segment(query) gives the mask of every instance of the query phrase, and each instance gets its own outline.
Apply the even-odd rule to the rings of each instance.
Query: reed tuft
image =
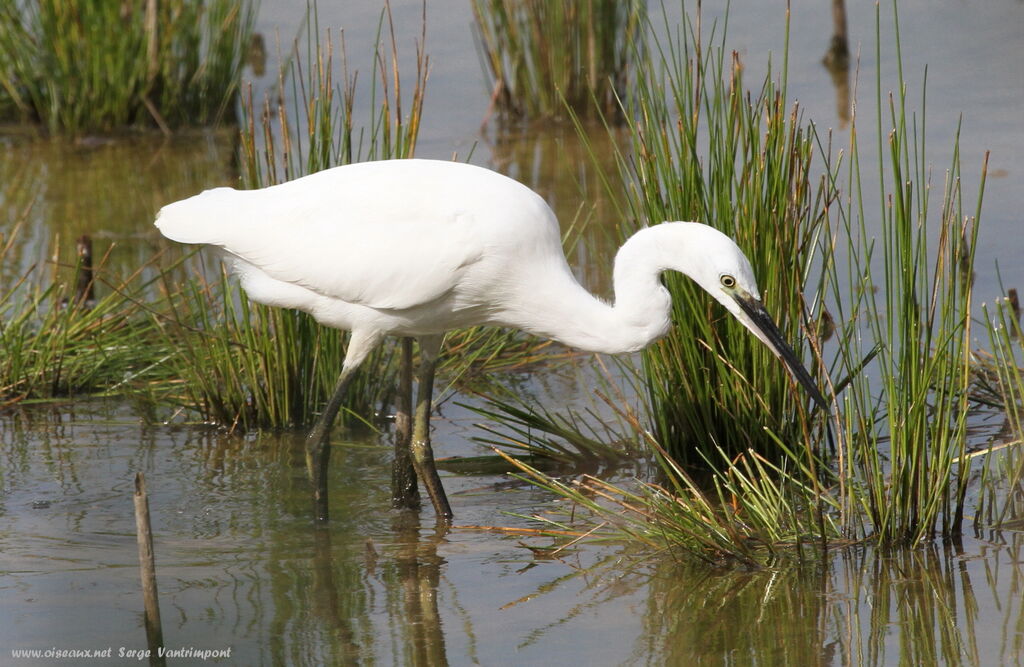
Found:
[[[229,118],[234,112],[246,50],[251,39],[256,8],[247,0],[175,0],[142,3],[96,2],[89,0],[11,0],[0,6],[0,118],[37,121],[54,134],[78,134],[110,131],[131,126],[159,127],[166,132],[175,127],[215,124]]]
[[[492,106],[504,117],[533,120],[566,117],[566,107],[583,116],[617,117],[620,109],[619,100],[628,93],[635,42],[642,33],[646,4],[639,0],[590,0],[583,2],[568,0],[472,0],[477,35],[486,71],[492,85]]]
[[[635,105],[628,112],[633,147],[618,156],[629,190],[623,236],[637,225],[681,218],[708,222],[731,234],[750,257],[767,304],[790,341],[805,337],[812,362],[833,403],[829,443],[822,420],[770,353],[684,277],[665,280],[673,295],[675,325],[666,339],[644,352],[639,366],[622,365],[646,398],[646,408],[627,419],[634,438],[647,443],[664,481],[613,483],[588,477],[571,486],[519,463],[529,478],[591,512],[587,521],[609,532],[662,548],[681,548],[700,558],[764,565],[784,554],[802,554],[865,539],[884,545],[917,545],[933,537],[956,538],[961,532],[975,456],[968,454],[972,388],[978,375],[971,351],[974,257],[986,168],[982,166],[978,200],[970,210],[962,199],[958,136],[942,187],[934,187],[925,149],[925,115],[913,112],[900,66],[896,92],[886,96],[876,79],[875,130],[880,157],[876,200],[861,173],[860,118],[851,119],[851,142],[845,159],[794,110],[785,112],[785,64],[778,85],[769,76],[754,93],[743,90],[738,63],[726,59],[724,44],[703,45],[698,20],[641,59]],[[997,379],[1009,401],[1020,401],[1020,377],[1003,323],[993,334],[999,357]],[[1011,458],[1001,479],[1020,479]],[[1002,515],[983,496],[983,507],[991,518]],[[1016,402],[1006,409],[1012,425],[1019,412]]]

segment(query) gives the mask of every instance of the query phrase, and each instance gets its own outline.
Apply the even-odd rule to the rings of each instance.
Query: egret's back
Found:
[[[393,160],[341,166],[266,189],[241,191],[221,187],[162,208],[156,223],[164,235],[178,242],[212,244],[276,281],[302,287],[327,297],[377,309],[409,309],[448,297],[455,291],[494,290],[503,274],[539,256],[553,255],[564,267],[557,222],[546,203],[527,187],[494,172],[462,163],[421,160]]]

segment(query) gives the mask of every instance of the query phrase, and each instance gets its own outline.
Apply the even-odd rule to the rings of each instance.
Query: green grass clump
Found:
[[[962,197],[958,137],[954,140],[953,155],[941,189],[934,188],[925,149],[926,115],[910,111],[901,66],[896,91],[889,95],[886,114],[880,76],[876,75],[876,133],[880,164],[877,218],[869,213],[860,171],[859,119],[854,119],[847,181],[852,191],[852,205],[835,207],[839,221],[834,234],[845,247],[846,266],[826,272],[838,327],[836,342],[840,366],[854,377],[840,405],[843,425],[837,469],[844,517],[866,516],[873,538],[885,544],[906,543],[915,545],[939,532],[946,538],[961,534],[970,466],[966,458],[973,378],[971,349],[974,258],[986,169],[983,164],[975,209],[967,215]],[[877,360],[861,374],[853,365],[875,350]],[[894,7],[896,62],[901,65],[898,16]],[[942,193],[937,207],[932,200],[933,192]],[[877,38],[878,58],[881,63],[881,38]]]
[[[218,280],[208,282],[199,276],[185,282],[180,291],[170,293],[167,300],[172,314],[156,318],[167,344],[175,351],[167,363],[170,373],[182,381],[168,386],[161,400],[199,413],[203,420],[239,430],[301,426],[313,422],[334,388],[344,357],[346,333],[319,325],[305,313],[251,303],[235,281],[222,271]],[[388,405],[394,371],[390,362],[390,349],[381,349],[369,361],[380,375],[361,374],[354,382],[346,398],[346,414],[368,419]]]
[[[642,32],[646,4],[638,0],[589,0],[585,2],[565,0],[472,0],[476,26],[487,73],[492,83],[492,104],[504,117],[523,119],[564,118],[566,106],[585,116],[600,114],[615,116],[619,110],[619,99],[627,93],[635,41]]]
[[[981,199],[973,216],[964,216],[960,194],[960,168],[956,149],[937,212],[928,198],[932,190],[924,146],[925,126],[908,109],[904,81],[883,116],[880,81],[878,86],[877,131],[881,156],[878,217],[868,215],[859,170],[858,122],[854,121],[846,181],[852,192],[840,192],[840,166],[823,147],[824,177],[814,184],[810,177],[810,160],[817,137],[794,113],[783,115],[780,100],[785,98],[785,69],[778,89],[766,81],[758,95],[743,94],[736,73],[724,76],[723,49],[701,49],[699,35],[691,33],[681,43],[670,41],[661,62],[668,82],[641,86],[635,124],[635,179],[640,220],[672,219],[677,214],[711,222],[730,233],[749,254],[767,303],[792,341],[798,339],[802,321],[823,319],[826,305],[836,323],[831,390],[840,395],[836,452],[822,448],[820,431],[808,427],[803,408],[807,400],[760,345],[691,285],[670,283],[677,305],[676,327],[666,341],[645,353],[642,376],[658,443],[675,462],[708,462],[713,489],[728,488],[736,479],[751,481],[732,495],[754,505],[742,513],[744,526],[761,526],[745,535],[769,543],[783,537],[768,530],[771,522],[751,520],[756,512],[781,518],[768,499],[782,496],[751,491],[766,480],[804,500],[796,509],[817,518],[816,538],[868,536],[882,543],[917,543],[938,531],[948,537],[961,531],[968,468],[955,463],[966,450],[971,377],[969,352],[973,251]],[[662,108],[660,89],[673,91],[674,114]],[[766,456],[778,470],[749,468],[750,462]]]
[[[785,86],[774,84],[769,73],[760,89],[751,94],[744,89],[740,68],[722,44],[702,46],[697,32],[684,32],[680,42],[673,38],[650,54],[639,69],[636,107],[630,110],[631,149],[619,157],[629,186],[623,237],[637,226],[675,220],[696,220],[716,227],[735,239],[753,264],[765,304],[785,337],[801,355],[802,324],[807,320],[804,292],[815,258],[827,207],[836,194],[828,187],[816,188],[811,175],[815,136],[805,126],[796,107],[787,111]],[[673,298],[672,327],[665,339],[643,352],[640,385],[647,396],[648,412],[657,440],[677,462],[692,466],[723,453],[728,457],[749,450],[778,455],[777,440],[792,442],[809,441],[811,426],[806,415],[807,396],[799,390],[770,351],[688,278],[674,273],[664,278]]]
[[[166,131],[173,127],[213,124],[232,115],[239,90],[240,75],[255,16],[254,6],[246,0],[163,0],[149,3],[97,2],[90,0],[9,0],[0,9],[0,113],[8,119],[29,120],[41,123],[52,133],[76,134],[108,131],[129,126],[160,127]]]
[[[995,443],[990,447],[968,455],[972,457],[984,456],[983,480],[975,520],[975,528],[990,527],[1019,529],[1024,528],[1024,451],[1021,446],[1024,442],[1024,331],[1021,326],[1019,306],[1014,292],[1012,299],[1001,299],[991,307],[983,308],[992,353],[982,360],[981,368],[982,380],[1003,410],[1004,423]]]
[[[694,219],[714,224],[734,237],[750,257],[767,305],[790,340],[799,340],[803,322],[835,322],[831,340],[810,336],[817,373],[833,403],[834,447],[826,447],[820,423],[807,414],[807,398],[766,349],[685,278],[666,280],[675,300],[674,327],[665,340],[646,351],[634,377],[647,399],[641,415],[627,418],[636,438],[647,441],[663,473],[663,483],[614,484],[590,478],[569,486],[532,469],[523,469],[538,483],[592,511],[594,525],[660,548],[681,549],[704,558],[764,565],[782,554],[804,553],[803,548],[868,540],[884,545],[917,545],[937,535],[952,539],[961,533],[972,470],[968,426],[976,370],[971,353],[974,253],[985,175],[983,164],[977,203],[969,213],[963,201],[958,144],[941,188],[933,186],[925,149],[925,117],[911,112],[901,69],[896,92],[883,97],[880,78],[876,82],[878,174],[861,175],[860,118],[853,118],[847,160],[795,112],[784,113],[785,66],[778,86],[767,80],[756,94],[744,93],[735,67],[725,69],[724,47],[707,48],[693,29],[668,40],[640,70],[636,107],[631,110],[632,149],[619,158],[631,189],[628,215],[640,224],[668,219]],[[1009,401],[1020,400],[1019,370],[1004,340],[999,354],[1000,382]],[[811,156],[822,155],[821,176],[812,179]],[[878,179],[877,206],[864,185]],[[1015,406],[1006,408],[1011,424],[1020,416]],[[1004,477],[1020,480],[1019,468]]]
[[[826,513],[812,511],[818,503],[818,485],[806,483],[805,471],[787,471],[787,462],[775,463],[754,452],[731,460],[721,458],[714,473],[706,478],[694,478],[661,450],[658,456],[667,483],[638,482],[634,484],[611,483],[588,474],[568,482],[551,476],[519,460],[500,454],[529,481],[571,502],[571,509],[533,515],[535,519],[560,530],[571,530],[572,524],[587,523],[586,536],[634,541],[656,551],[666,550],[712,564],[737,563],[750,567],[759,567],[793,555],[819,552],[822,546],[841,538],[841,527]]]
[[[108,274],[105,256],[79,284],[82,266],[58,266],[56,271],[47,271],[51,266],[33,266],[0,289],[0,407],[16,403],[74,396],[125,395],[163,376],[161,363],[172,354],[159,340],[150,318],[141,304],[149,287],[140,277],[146,266],[124,278]],[[4,262],[22,228],[20,223],[7,234],[0,234],[0,265]],[[98,296],[87,301],[84,286],[90,283]]]

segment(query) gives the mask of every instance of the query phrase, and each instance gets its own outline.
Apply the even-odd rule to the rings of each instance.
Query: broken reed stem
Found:
[[[82,235],[76,240],[77,266],[76,270],[75,305],[79,307],[91,307],[95,302],[95,289],[93,267],[93,247],[90,235]]]
[[[160,616],[155,571],[155,563],[147,492],[143,473],[137,472],[134,484],[134,501],[136,528],[145,612],[145,623],[147,639],[151,657],[159,656],[158,648],[163,646],[162,627]]]
[[[495,532],[511,534],[519,534],[532,535],[540,537],[555,536],[565,536],[577,538],[586,536],[594,531],[578,531],[546,529],[537,529],[521,527],[491,526],[487,525],[460,525],[455,527],[461,530]]]

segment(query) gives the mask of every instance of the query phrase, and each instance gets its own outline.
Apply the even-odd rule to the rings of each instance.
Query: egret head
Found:
[[[693,265],[687,273],[704,289],[727,308],[736,318],[760,340],[786,365],[794,377],[823,409],[827,409],[827,402],[810,375],[783,336],[762,303],[752,267],[748,259],[732,239],[712,228],[699,225],[705,229],[697,231],[702,237],[699,246],[699,257],[692,258]]]

